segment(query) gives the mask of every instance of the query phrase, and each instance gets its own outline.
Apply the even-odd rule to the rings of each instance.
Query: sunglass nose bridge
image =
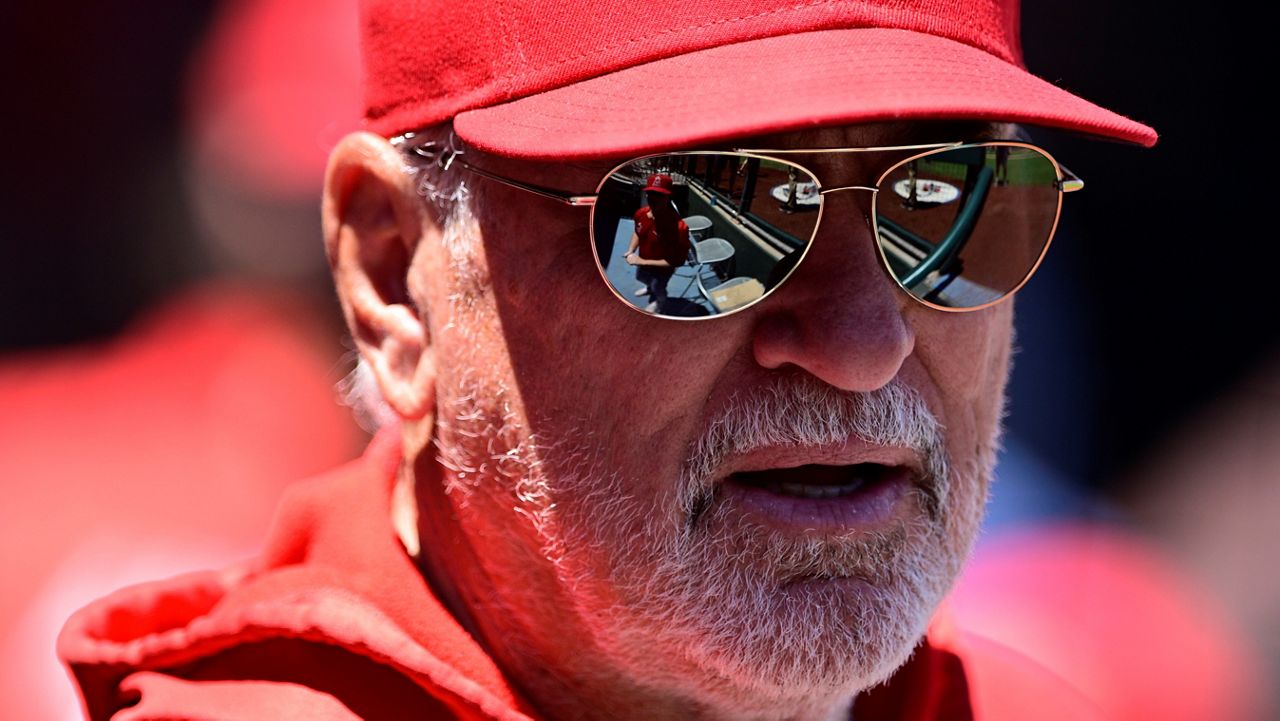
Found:
[[[853,190],[861,190],[868,191],[874,194],[878,192],[878,188],[874,187],[858,185],[851,185],[847,186],[841,186],[829,188],[825,188],[819,191],[819,195],[825,195],[840,191]]]

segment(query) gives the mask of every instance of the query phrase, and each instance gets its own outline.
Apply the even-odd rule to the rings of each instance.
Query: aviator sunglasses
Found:
[[[1024,142],[1002,140],[852,148],[691,150],[652,154],[622,162],[604,176],[593,194],[573,194],[508,178],[470,164],[455,137],[446,144],[414,141],[413,133],[392,139],[392,143],[447,168],[454,163],[485,178],[573,206],[590,208],[590,236],[599,273],[615,296],[634,310],[656,317],[684,320],[712,318],[744,310],[764,300],[792,276],[816,239],[827,195],[841,191],[868,191],[872,197],[871,225],[881,263],[895,283],[919,303],[943,311],[970,311],[989,307],[1016,292],[1037,269],[1056,230],[1064,193],[1080,190],[1084,183],[1041,148]],[[847,153],[901,155],[870,185],[824,187],[815,173],[791,157]]]

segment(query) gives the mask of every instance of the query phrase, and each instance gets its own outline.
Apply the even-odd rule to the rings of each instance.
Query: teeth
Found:
[[[839,485],[811,485],[786,482],[769,484],[768,489],[772,492],[791,496],[815,499],[833,498],[849,494],[858,490],[863,484],[863,480],[856,480],[850,483]]]

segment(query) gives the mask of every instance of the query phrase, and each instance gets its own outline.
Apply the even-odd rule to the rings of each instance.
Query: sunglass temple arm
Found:
[[[541,186],[525,183],[500,176],[471,165],[455,156],[452,160],[469,171],[506,185],[575,207],[587,207],[594,206],[598,196],[594,195],[574,195]]]
[[[456,163],[469,171],[503,184],[572,206],[583,207],[595,206],[597,195],[576,195],[507,178],[473,166],[460,158],[464,151],[458,149],[452,134],[444,147],[439,143],[432,141],[414,143],[414,133],[407,133],[391,139],[391,143],[398,147],[407,146],[409,151],[417,156],[434,163],[443,170],[448,170],[452,164]]]

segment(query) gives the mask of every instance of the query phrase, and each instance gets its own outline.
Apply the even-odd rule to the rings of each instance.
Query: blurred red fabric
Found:
[[[194,55],[188,77],[187,132],[202,162],[246,192],[262,197],[301,196],[318,199],[329,151],[347,133],[361,128],[362,107],[357,0],[229,0],[221,5],[204,42]]]
[[[0,505],[0,574],[5,579],[0,604],[0,689],[8,718],[78,718],[75,695],[53,653],[56,633],[73,609],[120,586],[204,567],[218,567],[252,554],[260,544],[282,486],[357,455],[363,439],[348,410],[335,400],[332,344],[301,300],[286,294],[219,285],[194,291],[155,311],[118,339],[101,344],[0,359],[0,481],[6,501]]]
[[[1217,604],[1190,581],[1155,545],[1137,535],[1106,525],[1063,522],[1027,527],[990,538],[981,547],[949,599],[959,625],[1018,650],[1071,683],[1099,706],[1105,717],[1119,721],[1241,721],[1259,718],[1269,704],[1253,651]]]

